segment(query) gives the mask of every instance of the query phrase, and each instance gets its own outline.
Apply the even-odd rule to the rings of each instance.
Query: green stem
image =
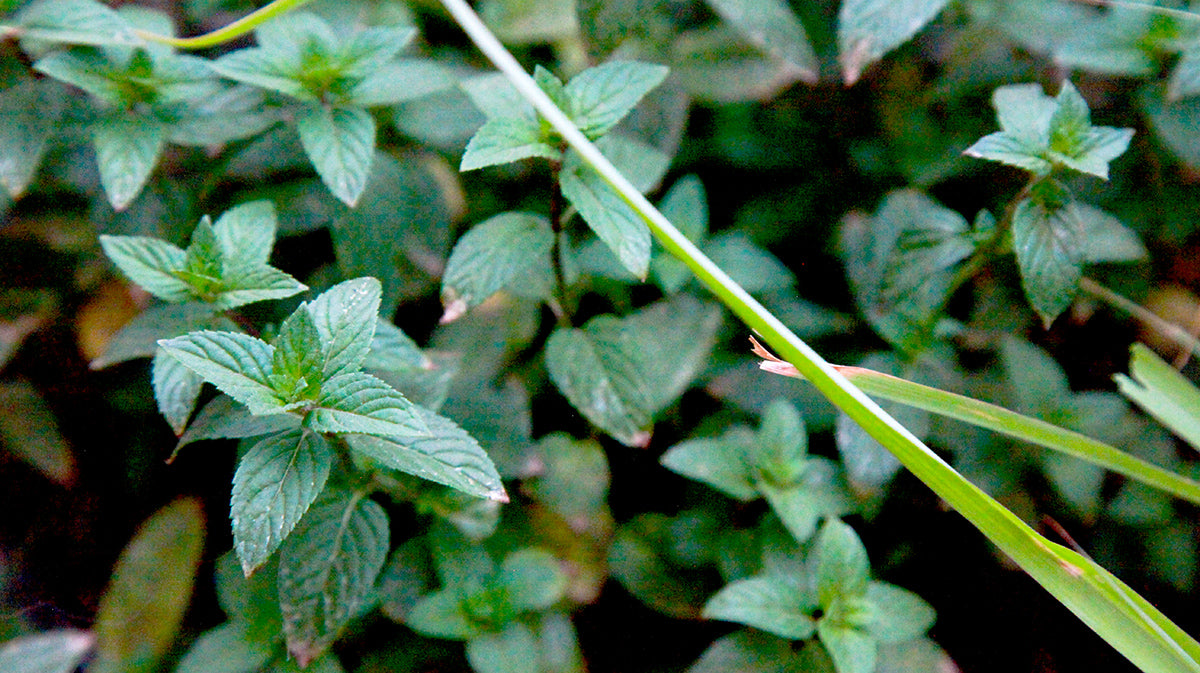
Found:
[[[984,533],[1062,603],[1134,663],[1148,671],[1200,671],[1200,644],[1110,573],[1083,556],[1043,538],[1006,509],[960,475],[803,342],[699,250],[634,188],[543,92],[463,0],[442,0],[444,6],[479,48],[568,143],[642,219],[666,249],[683,261],[706,287],[789,362],[825,396],[898,458],[907,468]]]
[[[262,24],[275,17],[287,12],[308,2],[310,0],[275,0],[269,4],[236,21],[214,31],[198,36],[186,38],[179,38],[161,35],[143,30],[134,30],[135,34],[142,39],[167,45],[181,49],[201,49],[228,42],[252,31]]]

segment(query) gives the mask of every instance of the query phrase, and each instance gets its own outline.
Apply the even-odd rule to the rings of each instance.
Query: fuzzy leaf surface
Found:
[[[380,379],[361,372],[339,374],[328,380],[322,386],[320,398],[306,416],[305,425],[314,432],[329,433],[359,433],[387,437],[401,438],[430,435],[430,431],[418,408]]]
[[[283,413],[283,403],[273,388],[270,378],[274,348],[258,339],[239,333],[211,331],[201,331],[159,342],[160,346],[171,356],[231,397],[245,405],[255,414]]]

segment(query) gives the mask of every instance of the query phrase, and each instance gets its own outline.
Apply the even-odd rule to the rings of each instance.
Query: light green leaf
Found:
[[[185,268],[186,253],[181,249],[165,241],[146,237],[100,235],[100,242],[104,252],[122,272],[128,278],[156,297],[172,303],[184,302],[193,298],[193,292],[190,285],[176,276],[176,272]]]
[[[1119,129],[1107,127],[1093,127],[1090,120],[1090,112],[1084,99],[1069,81],[1064,81],[1056,100],[1058,106],[1050,121],[1049,158],[1076,170],[1107,179],[1109,163],[1126,151],[1134,133],[1133,129]]]
[[[118,114],[101,119],[93,128],[93,140],[102,184],[114,209],[123,211],[141,191],[158,161],[166,143],[167,127],[156,118],[147,115],[133,116]]]
[[[90,632],[84,631],[62,629],[24,636],[6,642],[0,649],[0,670],[12,673],[73,673],[94,643],[94,637]]]
[[[356,107],[329,107],[322,105],[306,105],[297,113],[296,121],[301,143],[321,179],[335,196],[352,208],[356,205],[366,186],[374,155],[376,130],[373,117],[364,109]]]
[[[811,593],[785,578],[773,576],[760,576],[736,581],[727,585],[705,604],[703,617],[734,622],[757,628],[790,640],[806,640],[816,632],[816,623],[809,613],[817,607]]]
[[[269,436],[255,443],[242,458],[234,476],[231,500],[231,516],[235,548],[244,573],[248,576],[264,563],[284,541],[323,489],[332,467],[334,456],[333,450],[321,435],[296,428]]]
[[[529,627],[519,622],[511,622],[500,633],[487,633],[468,641],[466,650],[467,658],[473,670],[479,673],[539,673],[539,648],[536,638]]]
[[[744,428],[735,428],[719,438],[703,438],[687,440],[670,448],[660,459],[661,464],[676,473],[707,484],[738,500],[747,501],[755,499],[760,495],[753,481],[752,474],[753,465],[749,449],[754,443],[755,436]]]
[[[1136,261],[1147,258],[1148,254],[1138,234],[1127,227],[1116,217],[1096,207],[1075,201],[1072,205],[1074,212],[1085,234],[1082,238],[1083,258],[1087,263],[1103,263]]]
[[[199,331],[172,339],[159,341],[159,345],[171,356],[234,399],[246,405],[254,415],[285,412],[284,405],[271,384],[270,378],[274,348],[258,339],[240,333],[209,331]]]
[[[498,116],[490,119],[478,130],[468,143],[459,167],[459,171],[467,171],[494,165],[503,164],[529,158],[539,157],[554,161],[561,159],[561,152],[550,143],[536,120],[522,117]]]
[[[299,526],[287,539],[281,551],[278,584],[284,632],[289,652],[304,667],[328,648],[345,624],[367,606],[374,591],[374,584],[384,564],[389,547],[388,516],[379,505],[359,494],[330,489],[311,506]]]
[[[254,634],[250,625],[240,620],[232,620],[205,632],[196,639],[181,660],[173,673],[245,673],[261,670],[276,653],[277,642]]]
[[[212,225],[225,264],[231,266],[250,266],[267,265],[275,240],[277,228],[277,218],[273,202],[266,200],[259,200],[243,203],[225,211]]]
[[[1131,350],[1130,376],[1118,374],[1114,377],[1121,393],[1186,441],[1194,448],[1200,451],[1200,391],[1180,373],[1141,344],[1134,344]]]
[[[323,379],[322,373],[324,364],[321,339],[307,306],[302,304],[280,325],[278,334],[272,342],[274,349],[270,382],[278,395],[289,403],[312,400],[317,394]]]
[[[648,271],[650,256],[650,235],[645,225],[631,208],[595,171],[579,160],[575,153],[567,153],[559,179],[562,194],[578,211],[588,225],[615,254],[625,268],[639,278],[644,278]],[[609,135],[599,145],[641,189],[649,189],[658,179],[666,166],[665,156],[652,149],[627,140],[618,140]]]
[[[816,584],[820,603],[827,610],[836,600],[862,596],[867,592],[870,569],[867,553],[860,539],[851,527],[837,519],[830,519],[822,527],[816,540],[815,552],[817,556]]]
[[[133,34],[131,26],[109,7],[93,0],[41,0],[28,4],[15,18],[15,22],[20,28],[20,36],[24,38],[71,44],[92,45],[135,45],[143,42]]]
[[[11,198],[16,199],[23,193],[32,181],[47,149],[64,108],[64,97],[59,86],[46,81],[27,80],[0,91],[0,117],[6,121],[0,127],[0,182]]]
[[[934,609],[927,603],[913,592],[887,583],[873,581],[867,586],[866,599],[875,606],[872,612],[873,618],[866,626],[867,631],[878,643],[896,643],[914,639],[924,634],[932,625],[936,617]]]
[[[560,566],[560,562],[551,552],[538,548],[524,548],[510,554],[503,561],[498,579],[500,585],[505,588],[509,602],[516,610],[536,612],[548,609],[562,598],[568,586],[568,577]]]
[[[338,374],[358,371],[368,356],[378,321],[382,289],[380,282],[374,278],[364,277],[341,282],[324,292],[307,305],[323,346],[325,362],[322,377],[326,379]]]
[[[842,66],[844,78],[847,84],[854,84],[866,68],[887,53],[905,42],[927,25],[948,4],[948,0],[845,0],[841,5],[838,17],[838,38],[839,60]]]
[[[182,434],[193,411],[204,383],[204,379],[178,361],[159,349],[154,356],[152,367],[152,383],[157,407],[177,436]]]
[[[451,253],[442,281],[442,301],[445,311],[441,323],[450,322],[483,301],[529,269],[539,264],[548,265],[550,252],[554,239],[549,223],[544,217],[527,213],[511,212],[495,216],[475,226],[460,238]]]
[[[401,59],[380,64],[364,76],[349,92],[347,103],[364,108],[397,104],[426,96],[449,89],[457,82],[452,72],[445,66],[435,61],[422,59]]]
[[[112,579],[101,600],[94,628],[96,635],[96,658],[89,664],[89,670],[101,673],[150,673],[174,641],[177,628],[189,603],[194,575],[198,566],[203,545],[203,519],[199,501],[183,497],[160,510],[144,523],[119,558]]]
[[[213,303],[215,308],[226,310],[257,302],[293,296],[308,289],[307,287],[285,272],[267,265],[227,266],[223,265],[220,289]]]
[[[752,43],[777,57],[786,61],[798,70],[800,78],[809,83],[815,83],[818,78],[820,63],[805,32],[803,25],[787,3],[782,0],[706,0],[710,6]]]
[[[781,484],[765,479],[758,483],[757,487],[791,535],[799,542],[806,542],[811,538],[820,519],[836,517],[854,511],[854,506],[836,479],[832,463],[820,458],[802,462],[803,472],[801,480],[793,484]]]
[[[569,115],[582,132],[593,140],[607,133],[629,113],[648,92],[662,83],[669,71],[665,66],[633,61],[613,61],[585,70],[571,79],[564,89]]]
[[[432,435],[428,425],[416,407],[399,393],[379,379],[361,372],[348,372],[335,375],[324,383],[316,407],[307,412],[304,425],[315,432],[328,433],[359,433],[401,439]]]
[[[551,378],[567,399],[593,423],[627,445],[642,445],[649,439],[648,428],[654,414],[669,404],[686,388],[708,354],[720,318],[719,313],[684,295],[654,305],[623,319],[600,315],[581,329],[561,329],[552,334],[546,346],[546,359]]]
[[[1183,53],[1172,70],[1167,89],[1167,100],[1176,100],[1190,97],[1200,94],[1200,50],[1190,50]]]
[[[506,502],[508,497],[493,463],[476,441],[450,420],[414,406],[413,412],[428,431],[423,433],[411,432],[404,434],[395,433],[384,437],[365,434],[353,434],[345,437],[353,450],[378,462],[384,466],[448,486],[477,497]]]
[[[1015,134],[1002,131],[990,134],[977,141],[963,152],[968,156],[998,162],[1026,170],[1036,175],[1048,175],[1052,168],[1051,162],[1041,156],[1045,148],[1039,144],[1031,144]]]
[[[285,95],[315,103],[314,97],[281,58],[262,48],[245,48],[236,50],[211,62],[211,68],[219,74],[234,81],[280,93]]]
[[[407,616],[405,623],[416,632],[431,637],[458,640],[468,640],[482,635],[483,627],[467,613],[463,604],[463,598],[456,590],[445,589],[424,595],[417,602]]]
[[[1056,194],[1046,198],[1025,198],[1019,202],[1013,212],[1012,221],[1013,246],[1021,272],[1023,289],[1031,304],[1047,326],[1073,302],[1082,274],[1083,248],[1081,227],[1072,202],[1059,200]]]
[[[831,623],[827,620],[822,620],[817,627],[819,638],[833,660],[837,673],[875,673],[877,660],[877,644],[871,636],[858,629]]]

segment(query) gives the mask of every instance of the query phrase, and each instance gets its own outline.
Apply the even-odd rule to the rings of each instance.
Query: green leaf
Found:
[[[703,438],[687,440],[670,448],[660,459],[661,464],[676,473],[707,484],[738,500],[747,501],[758,498],[759,494],[752,477],[752,459],[747,448],[754,443],[754,435],[744,428],[735,428],[719,438]]]
[[[374,119],[366,110],[356,107],[330,107],[322,105],[304,105],[296,116],[297,128],[303,148],[324,183],[337,198],[353,209],[366,187],[374,154],[376,129]]]
[[[1200,51],[1194,50],[1184,51],[1173,69],[1168,83],[1167,96],[1169,100],[1177,100],[1194,96],[1200,93]]]
[[[668,536],[672,520],[660,514],[642,514],[620,527],[615,534],[608,555],[608,560],[612,575],[629,592],[649,607],[676,618],[685,619],[698,619],[701,614],[701,608],[709,591],[704,582],[709,574],[682,567],[672,558]]]
[[[365,277],[341,282],[323,293],[307,305],[324,348],[324,369],[321,376],[327,378],[340,374],[358,372],[368,355],[378,320],[382,289],[379,280]]]
[[[473,670],[479,673],[536,673],[540,670],[539,661],[539,647],[535,636],[529,627],[519,622],[512,622],[498,633],[486,633],[468,641],[466,649],[467,658]]]
[[[757,487],[786,528],[798,542],[804,542],[811,538],[816,529],[816,525],[821,518],[832,518],[854,511],[854,506],[836,478],[836,471],[832,463],[823,459],[811,459],[800,463],[803,470],[802,477],[796,483],[788,484],[775,483],[768,478],[758,482]]]
[[[897,643],[914,639],[924,634],[932,625],[937,615],[931,606],[911,591],[886,583],[873,581],[868,586],[865,599],[874,605],[873,618],[865,627],[868,632],[878,643]]]
[[[231,500],[231,517],[235,548],[244,572],[248,576],[264,563],[284,541],[323,489],[332,468],[334,453],[328,442],[320,435],[297,428],[269,436],[255,443],[242,458],[234,476]]]
[[[563,597],[568,585],[568,577],[560,566],[560,562],[551,552],[538,548],[523,548],[506,556],[502,564],[498,580],[507,592],[508,599],[515,610],[536,612],[548,609]]]
[[[475,226],[459,239],[451,253],[442,280],[442,301],[445,311],[441,323],[450,322],[480,303],[526,271],[539,264],[548,265],[554,238],[548,221],[543,217],[527,213],[511,212],[495,216]]]
[[[217,599],[220,606],[232,622],[244,625],[248,636],[263,644],[274,646],[282,644],[282,620],[279,607],[278,590],[277,563],[267,564],[251,577],[245,577],[235,551],[231,549],[217,559],[214,570]]]
[[[277,218],[273,202],[265,200],[257,200],[240,204],[225,211],[212,225],[224,262],[230,266],[250,266],[267,265],[275,240],[277,228]]]
[[[1013,211],[1012,222],[1013,246],[1022,275],[1022,284],[1029,301],[1047,327],[1071,304],[1078,290],[1078,284],[1082,276],[1083,248],[1081,241],[1083,233],[1073,202],[1061,187],[1051,184],[1045,192],[1058,191],[1049,195],[1037,193],[1020,201]]]
[[[95,639],[90,632],[85,631],[61,629],[20,637],[6,642],[0,649],[0,669],[12,673],[73,673],[91,648]]]
[[[367,606],[372,595],[375,581],[384,564],[389,546],[388,516],[379,505],[360,495],[330,488],[309,508],[300,525],[287,539],[281,551],[278,585],[284,632],[289,652],[303,667],[327,649],[343,626]]]
[[[193,580],[203,547],[203,519],[199,501],[183,497],[160,510],[144,523],[119,558],[110,583],[101,599],[94,629],[96,634],[96,656],[89,666],[89,670],[101,673],[147,673],[155,669],[159,659],[169,651],[190,598]]]
[[[1081,172],[1091,174],[1104,179],[1108,179],[1108,164],[1126,151],[1134,133],[1133,129],[1119,129],[1107,127],[1092,127],[1087,103],[1069,81],[1064,81],[1056,99],[1057,107],[1050,121],[1049,158]]]
[[[146,237],[100,235],[100,242],[105,254],[121,270],[124,275],[153,295],[165,301],[176,303],[191,300],[194,294],[190,285],[176,276],[175,272],[184,269],[186,257],[185,251],[165,241]]]
[[[457,82],[454,75],[446,66],[434,61],[422,59],[401,59],[380,64],[362,78],[348,93],[347,103],[364,108],[388,105],[394,105],[447,90]]]
[[[836,599],[862,596],[867,592],[870,568],[866,550],[857,535],[851,527],[837,519],[830,519],[822,527],[816,540],[815,552],[817,556],[816,585],[821,606],[828,609]]]
[[[278,334],[272,343],[274,349],[270,378],[272,386],[280,397],[290,403],[312,400],[318,393],[323,378],[324,355],[322,351],[322,340],[307,306],[301,305],[280,326]]]
[[[24,38],[71,44],[92,45],[136,45],[142,42],[133,32],[130,25],[117,13],[107,6],[93,0],[40,0],[27,5],[15,18],[15,22],[20,28],[20,36]]]
[[[93,142],[96,153],[101,182],[114,209],[123,211],[143,189],[165,147],[167,127],[156,118],[145,115],[133,116],[118,114],[101,119],[93,128]]]
[[[182,434],[193,411],[204,383],[204,379],[175,359],[166,354],[160,349],[155,354],[152,366],[152,381],[155,398],[158,408],[176,435]]]
[[[246,405],[253,414],[271,414],[285,411],[283,402],[275,392],[270,378],[274,348],[258,339],[239,333],[211,331],[199,331],[172,339],[159,341],[159,345],[171,356],[234,399]]]
[[[705,242],[702,247],[705,252],[748,292],[756,295],[788,289],[796,283],[795,275],[778,258],[756,244],[745,233],[734,231],[720,234]]]
[[[786,2],[779,0],[706,0],[708,4],[723,18],[731,24],[750,42],[799,70],[799,76],[804,82],[817,83],[820,64],[801,22]]]
[[[856,628],[839,625],[823,620],[817,626],[819,638],[833,660],[837,673],[872,673],[876,670],[877,658],[877,644],[870,635]]]
[[[535,157],[556,161],[561,159],[561,152],[552,145],[535,119],[523,117],[498,116],[488,120],[472,137],[467,146],[459,167],[459,171],[467,171],[494,165],[498,165]]]
[[[468,614],[463,603],[463,598],[456,590],[444,589],[426,595],[420,598],[409,613],[405,623],[416,632],[431,637],[458,640],[467,640],[480,636],[483,632],[483,627]]]
[[[314,432],[329,433],[358,433],[402,439],[432,435],[428,425],[416,406],[381,380],[360,371],[336,374],[322,385],[321,396],[305,418],[305,425]]]
[[[691,298],[682,295],[672,300],[655,304],[623,319],[601,316],[589,321],[583,329],[561,329],[552,334],[546,346],[546,359],[551,378],[568,400],[594,424],[628,445],[643,445],[649,438],[648,428],[654,415],[673,401],[688,385],[708,355],[720,318],[719,313]]]
[[[608,461],[599,443],[593,440],[576,441],[565,433],[557,432],[541,438],[537,445],[538,453],[545,466],[535,479],[525,481],[522,488],[531,497],[554,511],[574,529],[579,530],[602,525],[607,513],[607,499],[611,478]]]
[[[381,318],[377,322],[369,352],[362,364],[363,368],[398,372],[414,369],[427,370],[436,366],[432,358],[425,354],[414,341],[395,325]]]
[[[213,302],[216,308],[226,310],[261,301],[286,298],[309,289],[287,273],[266,265],[229,266],[223,265],[220,291]]]
[[[777,576],[764,576],[735,581],[727,585],[706,603],[703,614],[704,618],[735,622],[757,628],[790,640],[806,640],[816,632],[816,623],[809,613],[817,607],[810,592],[798,586],[795,582]]]
[[[0,128],[0,183],[13,199],[18,198],[32,182],[63,112],[65,97],[61,95],[61,87],[45,81],[27,80],[0,91],[0,117],[6,121]]]
[[[254,634],[249,624],[238,620],[232,620],[205,632],[194,641],[175,669],[175,673],[243,673],[262,670],[268,662],[276,653],[277,643]]]
[[[448,486],[477,497],[506,502],[508,497],[492,462],[474,439],[447,418],[413,406],[413,412],[428,431],[422,433],[410,432],[403,434],[396,433],[385,437],[365,434],[348,435],[346,439],[354,451],[377,461],[384,466]]]
[[[779,673],[783,671],[828,671],[830,667],[827,658],[815,663],[809,653],[820,649],[808,646],[796,651],[792,642],[754,629],[743,629],[716,640],[689,669],[686,673],[727,673],[732,670],[741,673]]]
[[[0,444],[7,452],[20,458],[36,468],[41,474],[63,486],[70,486],[76,479],[76,463],[70,446],[60,432],[54,413],[33,385],[25,381],[0,383]]]
[[[199,441],[218,439],[239,439],[276,433],[300,427],[301,420],[297,417],[289,414],[275,414],[264,416],[253,415],[246,407],[239,404],[229,397],[220,395],[202,407],[186,430],[180,437],[171,459],[186,445]]]
[[[1145,259],[1148,253],[1139,236],[1114,216],[1100,209],[1081,202],[1073,202],[1074,213],[1085,233],[1082,243],[1084,260],[1089,263],[1129,262]]]
[[[139,358],[152,357],[158,349],[157,340],[169,338],[187,332],[215,326],[221,320],[215,319],[215,311],[212,305],[196,302],[177,304],[162,304],[152,306],[131,320],[111,339],[104,354],[90,363],[91,369],[101,369],[117,363]],[[110,244],[105,242],[109,237],[101,236],[101,244],[107,251]]]
[[[639,278],[644,278],[648,271],[650,256],[650,236],[645,224],[630,207],[604,180],[600,175],[580,160],[576,153],[567,153],[559,179],[563,195],[578,211],[588,225],[615,254],[625,268]],[[609,136],[597,144],[641,189],[649,189],[661,176],[667,165],[664,154],[638,143]]]
[[[1134,344],[1131,349],[1130,376],[1118,374],[1114,377],[1122,394],[1166,426],[1196,449],[1200,451],[1200,391],[1178,371],[1141,344]]]
[[[585,70],[571,79],[564,89],[570,118],[588,138],[595,139],[606,134],[629,113],[648,92],[662,83],[669,71],[665,66],[631,61],[612,61]]]
[[[867,67],[895,48],[907,41],[931,21],[948,4],[948,0],[845,0],[841,5],[838,17],[838,39],[839,59],[847,85],[854,84]]]
[[[261,48],[245,48],[231,52],[211,62],[211,68],[219,74],[235,81],[276,92],[296,98],[313,102],[314,97],[294,75],[290,68],[276,56]]]

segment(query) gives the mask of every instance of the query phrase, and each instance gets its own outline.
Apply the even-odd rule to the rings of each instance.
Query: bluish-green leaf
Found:
[[[326,433],[359,433],[400,439],[425,436],[430,436],[431,432],[418,408],[381,380],[361,372],[347,372],[332,377],[324,383],[315,407],[306,415],[305,424],[312,431]]]
[[[244,673],[261,670],[276,653],[278,643],[254,633],[250,625],[240,620],[231,620],[201,634],[192,644],[175,669],[173,673]]]
[[[1200,93],[1200,50],[1193,49],[1183,53],[1173,69],[1168,83],[1167,94],[1168,99],[1175,100],[1194,96]]]
[[[819,638],[833,660],[837,673],[875,673],[877,662],[877,643],[869,634],[856,628],[833,623],[823,619],[817,626]]]
[[[354,207],[365,189],[374,154],[376,129],[374,119],[366,110],[356,107],[330,107],[323,105],[306,105],[297,113],[296,123],[302,145],[321,179],[334,195],[350,207]]]
[[[0,184],[14,200],[23,193],[32,181],[47,149],[64,108],[64,97],[61,93],[61,87],[48,81],[27,80],[0,91],[0,117],[6,121],[0,127]]]
[[[498,116],[488,120],[469,141],[459,167],[460,172],[537,157],[554,161],[561,159],[561,152],[550,143],[536,120],[523,117]]]
[[[324,377],[328,378],[338,374],[358,371],[368,356],[378,319],[382,290],[380,282],[374,278],[364,277],[342,282],[325,291],[310,303],[308,307],[325,350]]]
[[[366,607],[374,591],[374,584],[384,564],[389,547],[388,517],[382,507],[362,495],[330,489],[311,506],[299,526],[288,538],[281,551],[278,584],[284,632],[289,652],[304,667],[328,648],[345,624]]]
[[[468,661],[477,673],[536,673],[540,670],[539,661],[539,648],[536,638],[528,626],[519,622],[511,622],[500,632],[487,633],[468,641],[466,651]]]
[[[1019,202],[1013,212],[1012,223],[1013,246],[1021,271],[1023,288],[1031,304],[1047,326],[1073,302],[1082,275],[1083,249],[1080,226],[1071,202],[1057,202],[1052,199],[1038,199],[1026,198]]]
[[[540,264],[548,266],[550,262],[549,255],[554,239],[549,223],[544,217],[527,213],[511,212],[500,214],[476,225],[459,239],[451,253],[442,280],[442,302],[445,309],[441,322],[450,322],[498,291],[523,272]]]
[[[125,325],[110,341],[106,352],[89,365],[94,369],[100,369],[116,363],[138,358],[152,357],[158,348],[157,341],[200,329],[231,325],[217,325],[228,320],[215,315],[216,311],[211,305],[198,302],[176,304],[163,304],[152,306]],[[101,237],[102,246],[107,250],[106,237]]]
[[[753,465],[748,449],[754,442],[754,435],[744,428],[737,428],[720,437],[690,439],[672,447],[659,459],[663,466],[680,475],[708,484],[734,498],[745,501],[756,499],[760,495],[754,484],[752,471]]]
[[[170,355],[225,393],[248,407],[253,414],[280,413],[284,411],[284,403],[274,391],[270,379],[274,348],[262,341],[244,334],[230,332],[202,331],[158,342],[160,346]]]
[[[839,58],[847,84],[854,84],[866,68],[890,51],[907,41],[928,23],[947,5],[949,0],[845,0],[840,7],[838,19],[838,40]]]
[[[213,303],[216,308],[226,310],[257,302],[293,296],[309,289],[284,271],[265,265],[223,266],[220,291]]]
[[[450,88],[456,83],[453,73],[443,65],[432,60],[416,59],[400,59],[379,65],[361,79],[348,94],[348,103],[364,108],[396,104],[427,96]]]
[[[710,6],[752,43],[788,63],[800,71],[800,78],[809,83],[815,83],[818,77],[820,64],[802,24],[789,5],[782,0],[706,0]]]
[[[182,434],[193,411],[204,382],[203,378],[160,349],[155,353],[152,366],[152,382],[155,398],[158,408],[176,435]]]
[[[1014,134],[1003,132],[996,132],[983,137],[963,152],[968,156],[988,160],[995,161],[1026,170],[1036,175],[1047,175],[1052,168],[1051,162],[1041,156],[1044,149],[1041,145],[1030,144]]]
[[[817,608],[810,591],[798,586],[796,582],[778,576],[761,576],[736,581],[727,585],[706,603],[703,614],[706,618],[734,622],[757,628],[790,640],[806,640],[816,632],[816,623],[810,613]]]
[[[239,439],[281,432],[299,427],[302,421],[296,416],[288,414],[274,414],[263,416],[254,415],[244,406],[239,404],[228,396],[220,395],[202,407],[177,443],[172,459],[183,447],[195,442],[216,439]]]
[[[838,599],[862,596],[867,592],[870,568],[866,550],[858,536],[850,526],[836,519],[830,519],[823,525],[816,540],[815,552],[817,556],[816,585],[820,604],[827,609]]]
[[[213,224],[213,229],[226,264],[231,266],[268,265],[271,251],[274,245],[277,228],[277,219],[274,204],[266,200],[258,200],[240,204],[225,211]]]
[[[193,499],[180,499],[164,507],[143,523],[138,532],[121,554],[109,585],[101,599],[94,629],[96,636],[96,658],[89,664],[89,670],[101,673],[148,673],[156,668],[159,658],[168,652],[191,596],[193,579],[200,560],[204,531],[202,511],[199,502]]]
[[[40,0],[27,5],[15,18],[22,38],[81,45],[135,45],[143,42],[134,35],[130,25],[108,6],[93,0]]]
[[[607,133],[628,114],[649,91],[661,84],[668,74],[668,68],[660,65],[630,61],[612,61],[586,70],[571,79],[564,89],[564,94],[568,104],[568,114],[581,131],[591,139],[599,138]]]
[[[435,364],[408,335],[391,323],[380,318],[377,323],[368,355],[362,364],[363,368],[397,372],[415,369],[425,370],[433,368]]]
[[[874,607],[873,618],[865,628],[878,643],[896,643],[914,639],[924,634],[934,622],[936,614],[931,606],[911,591],[886,583],[873,581],[868,586],[866,598]]]
[[[820,457],[798,463],[803,469],[802,477],[793,483],[777,483],[768,478],[760,481],[756,486],[787,529],[798,542],[805,542],[811,538],[820,519],[836,517],[854,511],[854,506],[836,478],[833,464]]]
[[[548,609],[562,598],[568,586],[568,577],[560,566],[560,561],[551,552],[538,548],[524,548],[509,554],[502,563],[498,580],[506,590],[508,600],[516,610],[536,612]]]
[[[73,673],[94,643],[94,637],[90,632],[75,630],[62,629],[18,637],[5,643],[0,649],[0,669],[9,673]]]
[[[261,48],[246,48],[233,51],[211,62],[211,68],[221,75],[235,81],[316,103],[312,94],[307,91],[290,67],[277,56]]]
[[[448,419],[413,406],[413,412],[428,431],[423,433],[412,432],[382,436],[355,433],[346,437],[353,450],[377,461],[384,466],[452,487],[470,495],[505,502],[508,498],[492,461],[472,437]]]
[[[463,604],[463,598],[458,591],[451,589],[445,589],[421,596],[408,615],[405,623],[411,628],[421,634],[432,637],[459,640],[467,640],[479,636],[484,630],[480,624],[468,614]]]
[[[101,181],[113,209],[122,210],[138,195],[149,178],[166,144],[167,127],[156,118],[148,115],[131,116],[116,114],[104,118],[93,127],[93,138]]]
[[[194,297],[191,286],[175,274],[185,268],[187,255],[185,251],[168,242],[148,237],[100,235],[101,246],[107,257],[131,280],[156,297],[172,303],[185,302]]]
[[[264,563],[284,541],[323,489],[333,464],[334,452],[321,435],[296,428],[266,437],[255,444],[242,458],[234,476],[231,500],[231,517],[235,548],[244,572],[248,576]]]

